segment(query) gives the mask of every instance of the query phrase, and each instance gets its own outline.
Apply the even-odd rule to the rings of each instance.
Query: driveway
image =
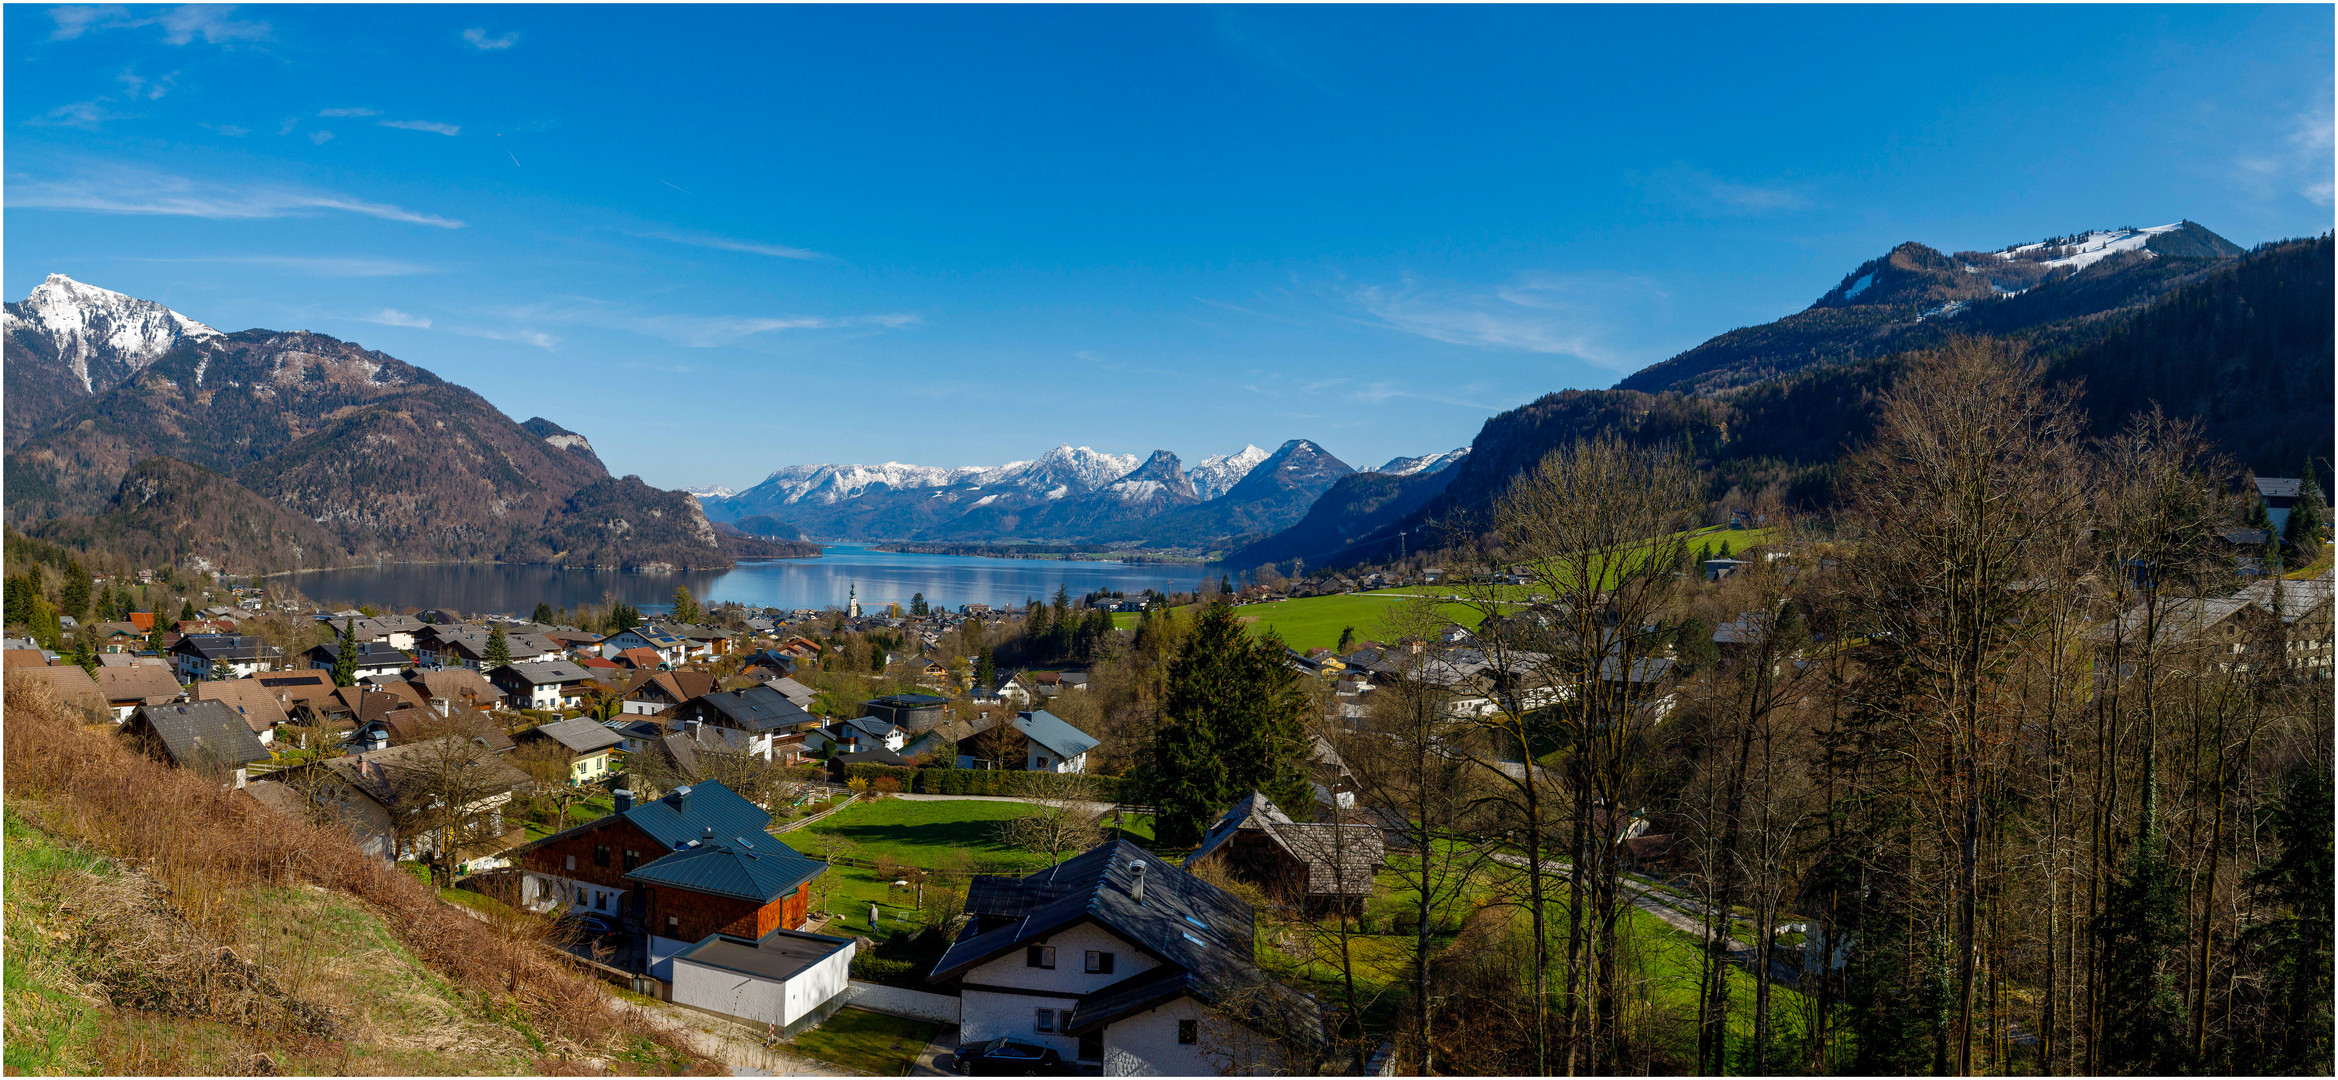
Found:
[[[721,1064],[734,1076],[855,1076],[860,1074],[836,1065],[761,1045],[761,1033],[748,1026],[708,1014],[664,1005],[647,1005],[626,999],[617,999],[618,1006],[636,1012],[698,1053]]]

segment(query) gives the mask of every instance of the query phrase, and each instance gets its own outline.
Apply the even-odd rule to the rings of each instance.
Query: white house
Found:
[[[568,660],[536,663],[515,663],[496,668],[488,674],[489,680],[519,707],[546,710],[580,707],[587,691],[594,681],[590,671]]]
[[[1045,771],[1061,773],[1084,773],[1086,752],[1099,745],[1099,741],[1045,710],[1020,712],[1012,722],[1025,736],[1026,749],[1024,767],[1028,771]]]
[[[600,644],[600,655],[605,659],[614,659],[621,653],[632,648],[647,648],[657,654],[664,663],[677,667],[686,662],[692,651],[692,644],[689,640],[655,625],[646,625],[621,631],[604,638]]]
[[[937,963],[929,981],[959,988],[962,1043],[1009,1037],[1055,1048],[1066,1059],[1098,1067],[1104,1075],[1251,1075],[1290,1072],[1309,1073],[1325,1045],[1323,1017],[1315,1000],[1267,977],[1254,963],[1254,914],[1247,904],[1141,849],[1116,840],[1027,878],[975,877],[965,904],[971,922]]]

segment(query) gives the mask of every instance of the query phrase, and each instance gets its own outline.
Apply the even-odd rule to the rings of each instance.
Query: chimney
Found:
[[[451,716],[451,703],[448,699],[441,697],[432,700],[438,714],[443,718]]]
[[[668,800],[677,813],[687,812],[687,801],[691,790],[690,786],[682,786],[677,788],[668,796]]]
[[[614,803],[614,812],[619,813],[624,813],[631,810],[634,805],[634,794],[631,790],[623,789],[617,789],[613,791]]]
[[[704,724],[703,720],[695,717],[685,721],[685,732],[693,741],[697,741],[700,737]]]
[[[1133,899],[1140,904],[1144,903],[1145,895],[1145,875],[1146,865],[1142,860],[1131,862],[1131,868],[1133,876],[1129,891]]]

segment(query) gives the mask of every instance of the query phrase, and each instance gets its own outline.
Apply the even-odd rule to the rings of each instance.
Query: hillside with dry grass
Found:
[[[280,816],[249,797],[132,753],[104,727],[87,728],[43,688],[6,686],[5,1040],[9,1074],[150,1075],[670,1074],[708,1070],[703,1060],[542,946],[534,920],[487,921],[445,902],[416,878],[360,852],[341,834]]]

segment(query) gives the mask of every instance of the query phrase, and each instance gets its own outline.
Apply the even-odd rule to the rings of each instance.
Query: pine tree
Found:
[[[995,685],[996,675],[995,657],[992,651],[986,648],[977,654],[975,665],[975,680],[978,687],[991,687]]]
[[[1729,541],[1724,538],[1718,551],[1718,558],[1724,559],[1728,559],[1732,557],[1732,547]]]
[[[510,664],[511,660],[508,638],[502,626],[498,624],[491,629],[481,667],[482,672],[491,671]]]
[[[65,573],[65,580],[61,593],[59,606],[62,613],[78,619],[84,618],[88,613],[91,600],[93,583],[90,575],[76,559],[69,559]]]
[[[357,645],[354,634],[353,619],[346,619],[337,644],[337,653],[333,670],[333,679],[336,686],[353,686],[356,681],[357,659]]]
[[[1283,662],[1280,641],[1253,639],[1239,623],[1230,605],[1219,601],[1202,615],[1170,665],[1161,723],[1141,765],[1141,786],[1158,808],[1156,835],[1165,846],[1197,843],[1204,828],[1236,798],[1255,787],[1296,817],[1312,812],[1312,792],[1298,763],[1302,749],[1300,720],[1307,703],[1294,674]]]
[[[556,621],[555,612],[548,602],[540,601],[536,606],[532,615],[532,621],[542,625],[553,625]]]
[[[73,662],[94,678],[97,674],[99,666],[96,650],[93,640],[93,632],[85,625],[76,636],[72,656]]]
[[[2328,518],[2328,508],[2315,476],[2315,471],[2310,462],[2301,474],[2301,490],[2285,521],[2282,539],[2290,554],[2290,562],[2299,566],[2309,565],[2319,557]]]
[[[678,586],[673,592],[671,618],[677,622],[687,624],[697,622],[702,615],[699,607],[687,586]]]
[[[198,619],[198,614],[190,599],[184,600],[178,617],[179,621],[192,621]]]
[[[2103,1063],[2106,1072],[2166,1075],[2183,1071],[2188,1055],[2179,1031],[2183,1006],[2175,990],[2173,963],[2185,944],[2184,901],[2176,867],[2168,859],[2165,839],[2155,813],[2155,771],[2148,746],[2143,781],[2142,834],[2108,893],[2095,929],[2104,952],[2105,1008]]]
[[[2282,1075],[2327,1075],[2333,1055],[2333,1016],[2331,1010],[2334,916],[2331,883],[2333,876],[2332,776],[2327,765],[2309,760],[2292,767],[2283,780],[2279,800],[2270,813],[2267,832],[2280,844],[2280,854],[2248,877],[2247,882],[2259,919],[2241,938],[2242,954],[2254,969],[2266,972],[2264,1004],[2256,1032],[2238,1033],[2234,1041],[2238,1059],[2210,1071]]]
[[[1345,654],[1350,651],[1356,639],[1355,629],[1352,625],[1343,628],[1334,651],[1340,654]]]
[[[36,592],[29,577],[21,575],[10,575],[0,587],[0,602],[4,602],[5,614],[0,617],[0,622],[8,626],[29,625],[33,617]]]
[[[930,613],[928,603],[921,592],[917,592],[912,595],[909,607],[909,613],[913,616],[922,617]]]

